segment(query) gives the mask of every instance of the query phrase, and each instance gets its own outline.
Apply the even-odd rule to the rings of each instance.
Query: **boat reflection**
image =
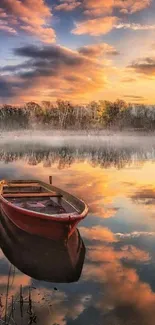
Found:
[[[52,240],[43,238],[38,236],[30,235],[17,228],[11,221],[7,219],[6,220],[4,216],[0,216],[0,242],[1,248],[4,254],[12,264],[16,267],[21,271],[27,275],[38,280],[60,283],[64,283],[75,282],[79,280],[82,271],[85,255],[85,247],[82,239],[77,228],[69,239],[67,243],[52,242]]]

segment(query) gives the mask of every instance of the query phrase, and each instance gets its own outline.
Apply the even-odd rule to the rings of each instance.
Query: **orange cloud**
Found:
[[[76,27],[72,30],[72,33],[76,35],[88,34],[93,36],[97,36],[105,34],[111,31],[113,28],[118,29],[130,29],[135,31],[150,30],[155,30],[155,24],[150,25],[146,24],[130,23],[124,23],[120,22],[119,23],[120,19],[114,16],[108,16],[106,17],[101,17],[93,19],[91,19],[76,23]]]
[[[21,29],[38,37],[38,35],[40,39],[45,42],[49,42],[50,43],[55,41],[55,33],[53,29],[48,27],[46,27],[47,20],[51,18],[51,11],[49,7],[47,6],[43,0],[34,0],[30,1],[26,0],[22,1],[14,0],[15,1],[9,0],[1,0],[0,7],[0,17],[2,14],[4,19],[7,19],[7,23],[10,28],[13,28],[15,23],[16,29],[15,27],[16,32]],[[11,29],[6,31],[11,32]]]
[[[61,3],[56,6],[55,7],[54,9],[58,11],[64,10],[65,11],[71,11],[75,9],[81,5],[81,2],[75,0],[71,1],[73,0],[69,1],[71,0],[63,0],[65,1],[59,0],[64,3]]]
[[[21,29],[27,32],[35,35],[39,38],[41,38],[42,41],[46,43],[52,43],[55,39],[55,31],[51,28],[45,28],[41,26],[38,26],[36,30],[36,26],[21,26]]]
[[[104,283],[104,295],[99,295],[95,303],[95,307],[103,313],[105,310],[108,314],[109,323],[130,324],[154,325],[154,313],[155,295],[148,284],[141,281],[134,268],[128,268],[123,265],[121,260],[125,259],[129,261],[142,262],[142,263],[150,261],[150,257],[148,253],[137,248],[131,245],[127,245],[116,250],[112,247],[103,246],[93,249],[93,247],[89,249],[88,255],[89,263],[85,265],[83,273],[83,280],[96,281],[101,284],[101,291]]]
[[[126,259],[124,260],[140,262],[144,263],[150,261],[151,257],[150,257],[149,253],[146,252],[132,245],[126,245],[122,247],[121,246],[120,250],[115,250],[111,247],[104,247],[99,247],[94,249],[90,249],[88,255],[89,258],[94,262],[102,262],[107,263],[105,262],[111,263],[114,261],[119,260]]]
[[[14,34],[17,34],[17,32],[14,28],[9,26],[7,22],[8,21],[0,21],[0,31],[8,32],[8,33],[16,35]]]
[[[139,74],[142,74],[147,76],[154,77],[155,75],[155,58],[153,57],[148,57],[144,58],[140,58],[132,62],[132,64],[128,66],[128,67],[134,71]]]
[[[18,98],[24,96],[25,102],[29,97],[29,100],[40,96],[40,91],[42,91],[42,96],[48,98],[53,98],[55,100],[60,97],[64,99],[72,100],[81,98],[84,100],[92,94],[102,91],[107,83],[106,77],[105,66],[104,68],[105,60],[101,62],[95,58],[94,59],[86,56],[79,52],[60,46],[47,46],[43,47],[28,46],[20,48],[15,51],[15,54],[29,58],[22,64],[11,66],[7,66],[3,68],[7,73],[7,76],[3,76],[3,85],[8,88],[9,94],[10,96],[10,83],[15,84],[19,83],[19,87],[17,93]],[[8,75],[10,71],[15,71],[14,80],[12,80],[12,74]],[[6,93],[2,92],[5,96],[6,98]],[[13,96],[16,97],[16,91]],[[9,78],[11,80],[9,85]]]
[[[146,8],[151,4],[152,0],[139,0],[135,1],[131,0],[133,1],[129,1],[129,5],[127,4],[126,3],[124,8],[129,10],[127,11],[132,14],[133,13],[138,12],[136,11],[140,11]]]
[[[119,53],[114,47],[106,43],[100,43],[98,44],[93,44],[84,46],[78,49],[79,52],[84,55],[89,57],[97,57],[105,55],[105,54],[110,55],[118,55]]]
[[[114,235],[108,228],[104,228],[100,226],[95,226],[97,227],[92,227],[91,229],[83,227],[79,227],[80,232],[82,236],[83,237],[87,239],[94,240],[96,240],[106,242],[117,242],[117,240]]]
[[[86,11],[84,12],[87,14],[89,13],[93,15],[97,15],[111,13],[114,7],[115,1],[113,0],[106,1],[102,0],[95,1],[93,0],[84,0],[84,7]]]
[[[154,311],[155,295],[150,286],[146,283],[142,282],[137,274],[135,269],[123,267],[123,265],[118,261],[116,260],[111,263],[107,263],[98,265],[94,264],[86,264],[85,269],[84,280],[97,281],[101,283],[101,291],[102,289],[102,282],[104,285],[104,295],[99,296],[98,300],[96,299],[95,307],[101,311],[101,313],[108,312],[108,323],[113,324],[117,323],[122,324],[131,325],[129,324],[153,325],[155,320]],[[103,251],[104,254],[104,248]]]
[[[95,19],[92,19],[80,22],[77,22],[76,25],[75,29],[72,30],[72,33],[76,35],[88,34],[94,36],[98,36],[110,32],[119,20],[120,19],[114,16],[109,16],[107,17],[103,17]]]
[[[115,8],[119,9],[121,13],[126,14],[132,14],[136,12],[140,11],[150,6],[152,0],[125,0],[127,1],[121,0],[107,0],[109,1],[101,0],[96,1],[92,0],[85,0],[81,2],[77,0],[60,0],[60,4],[59,4],[54,8],[57,10],[71,11],[75,9],[77,7],[81,5],[84,9],[84,13],[87,15],[98,16],[100,16],[104,14],[111,14]]]
[[[142,10],[150,6],[152,0],[125,0],[127,1],[119,0],[107,0],[109,1],[101,0],[96,1],[92,0],[84,0],[84,6],[86,15],[87,14],[95,15],[108,14],[112,13],[112,12],[114,8],[118,8],[122,13],[127,14],[131,14]]]
[[[139,278],[134,269],[121,268],[121,271],[112,268],[112,264],[111,267],[107,268],[106,273],[106,280],[107,284],[106,287],[105,296],[107,297],[106,301],[107,305],[112,305],[114,309],[115,313],[122,322],[121,323],[131,324],[132,323],[146,325],[154,325],[154,313],[155,295],[148,284],[141,282]],[[99,302],[99,308],[103,309],[104,303],[105,305],[105,300]]]

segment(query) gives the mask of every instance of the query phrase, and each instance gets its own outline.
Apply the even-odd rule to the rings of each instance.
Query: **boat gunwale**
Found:
[[[79,213],[75,214],[75,212],[68,213],[64,213],[60,214],[61,213],[53,214],[49,214],[37,212],[30,210],[29,210],[16,206],[3,197],[3,193],[0,193],[0,197],[1,201],[15,210],[16,210],[22,214],[24,214],[28,215],[32,217],[40,218],[41,219],[54,221],[61,222],[80,220],[84,219],[88,212],[88,207],[86,203],[82,200],[80,198],[76,197],[69,193],[54,186],[50,184],[48,184],[38,180],[34,180],[36,181],[44,186],[48,186],[47,185],[52,189],[52,187],[54,187],[56,191],[61,191],[65,194],[69,195],[69,197],[75,198],[75,199],[84,204],[84,208],[82,212],[78,214]],[[69,203],[70,203],[68,200],[66,201]],[[9,181],[10,183],[12,182],[10,181]]]

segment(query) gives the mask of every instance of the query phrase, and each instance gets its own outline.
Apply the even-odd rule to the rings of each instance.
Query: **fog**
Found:
[[[150,151],[155,149],[155,134],[145,134],[121,132],[104,132],[97,134],[81,132],[53,131],[45,131],[23,130],[25,131],[9,132],[4,132],[0,134],[0,148],[4,148],[5,146],[10,145],[16,148],[22,146],[24,149],[24,145],[29,146],[46,148],[59,147],[65,146],[70,147],[78,147],[88,148],[92,147],[96,148],[100,147],[113,148],[117,149],[124,148]]]
[[[112,167],[121,169],[126,166],[131,166],[131,164],[137,164],[137,162],[155,161],[155,138],[154,134],[150,135],[145,134],[117,133],[106,133],[98,134],[74,133],[56,131],[52,132],[34,131],[27,131],[21,132],[6,132],[0,135],[0,161],[6,163],[11,163],[22,159],[31,165],[36,165],[42,162],[45,167],[49,167],[56,163],[59,168],[65,168],[70,166],[75,162],[82,162],[86,161],[95,167],[108,168]]]

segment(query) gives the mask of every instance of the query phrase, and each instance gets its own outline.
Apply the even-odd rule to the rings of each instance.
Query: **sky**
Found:
[[[74,103],[83,104],[91,101],[106,100],[114,101],[119,98],[131,103],[155,104],[155,93],[154,89],[155,75],[155,0],[44,0],[0,0],[0,104],[21,104],[31,101],[39,102],[46,101],[54,102],[58,99],[68,100]]]

